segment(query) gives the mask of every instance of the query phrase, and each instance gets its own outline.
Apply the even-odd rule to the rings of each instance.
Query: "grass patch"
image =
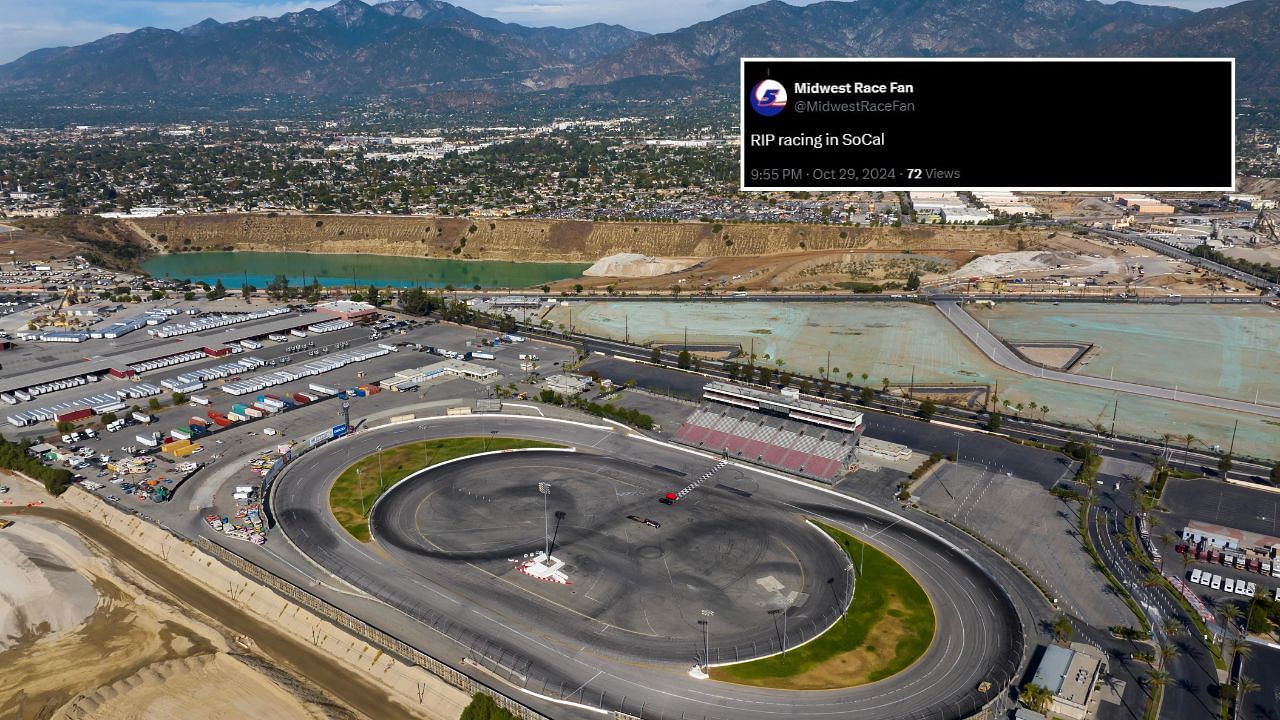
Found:
[[[523,439],[496,437],[457,437],[415,442],[392,447],[364,458],[344,470],[335,481],[329,492],[329,504],[335,519],[356,539],[367,543],[370,539],[367,514],[383,491],[408,475],[435,464],[487,451],[522,448],[553,448],[562,446],[551,443]],[[381,484],[379,478],[379,458],[381,463]]]
[[[801,690],[835,689],[855,686],[887,678],[909,667],[929,648],[935,633],[935,616],[927,594],[902,567],[872,545],[865,546],[865,563],[854,600],[842,618],[821,636],[805,645],[788,651],[785,658],[778,656],[712,669],[711,676],[716,680],[770,688]],[[864,543],[838,530],[819,524],[844,550],[855,564],[862,556]]]

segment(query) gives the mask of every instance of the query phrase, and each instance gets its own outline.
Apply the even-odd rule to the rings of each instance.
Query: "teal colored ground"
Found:
[[[555,323],[566,323],[572,307],[574,329],[621,339],[627,324],[632,342],[680,342],[687,326],[690,343],[737,343],[748,353],[753,343],[758,363],[784,361],[783,368],[814,374],[826,364],[828,351],[840,378],[851,372],[856,383],[865,372],[875,385],[885,376],[895,383],[933,382],[998,384],[999,395],[1015,403],[1048,405],[1050,417],[1088,427],[1097,422],[1109,427],[1117,399],[1115,393],[1023,376],[996,366],[977,350],[933,307],[911,303],[629,303],[586,301],[556,308],[548,318]],[[1112,306],[1045,306],[1045,313],[998,305],[991,315],[993,331],[1001,332],[998,317],[1011,320],[1003,329],[1021,340],[1087,339],[1068,334],[1082,326],[1082,318],[1093,326],[1080,334],[1106,338],[1108,362],[1125,364],[1128,379],[1151,383],[1173,376],[1186,378],[1186,390],[1254,399],[1247,380],[1254,375],[1263,399],[1280,404],[1280,359],[1276,354],[1280,311],[1242,306],[1211,306],[1224,328],[1215,336],[1207,330],[1216,320],[1183,314],[1188,306],[1142,306],[1148,317],[1109,318],[1090,309],[1109,310]],[[1126,395],[1119,397],[1116,430],[1158,439],[1163,433],[1193,434],[1206,444],[1228,445],[1234,422],[1239,419],[1236,452],[1263,457],[1280,456],[1280,425],[1257,416],[1240,415],[1168,401]],[[1109,367],[1096,358],[1084,366],[1084,373],[1107,376]],[[1178,341],[1152,338],[1161,334],[1195,343],[1179,350]],[[1060,327],[1044,317],[1056,310],[1067,324]],[[1240,350],[1213,350],[1219,343],[1238,342]],[[1229,368],[1215,371],[1211,364],[1225,361]],[[985,322],[984,310],[976,315]]]
[[[1077,373],[1184,389],[1224,397],[1280,403],[1280,311],[1266,306],[1180,305],[1133,306],[1082,304],[1006,303],[991,309],[976,307],[970,313],[988,325],[993,333],[1007,340],[1065,340],[1093,343],[1097,350],[1073,371]]]

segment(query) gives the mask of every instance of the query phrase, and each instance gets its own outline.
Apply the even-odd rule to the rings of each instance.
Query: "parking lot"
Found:
[[[916,490],[924,507],[978,534],[1009,557],[1018,558],[1057,599],[1061,608],[1097,627],[1135,624],[1133,615],[1096,568],[1079,538],[1077,508],[1053,498],[1042,484],[970,463],[946,463]]]
[[[445,374],[422,382],[411,392],[366,392],[363,397],[352,394],[346,399],[351,424],[358,427],[367,417],[394,415],[397,409],[449,398],[455,404],[493,396],[493,385],[514,386],[524,393],[535,389],[519,355],[538,354],[538,369],[548,372],[575,358],[570,347],[534,341],[491,345],[498,333],[447,324],[425,324],[394,317],[405,325],[380,331],[375,338],[368,327],[355,327],[313,338],[291,338],[284,342],[262,341],[262,347],[239,354],[260,359],[263,367],[217,380],[193,394],[210,402],[143,408],[151,423],[138,422],[122,412],[118,432],[98,428],[66,442],[46,423],[5,433],[50,441],[53,449],[67,457],[58,466],[86,463],[75,469],[91,491],[162,521],[190,522],[194,510],[200,522],[226,518],[234,531],[253,536],[253,510],[261,498],[254,492],[240,493],[236,490],[261,485],[261,475],[285,449],[344,422],[343,401],[307,390],[313,383],[344,391],[388,379],[397,372],[442,361],[444,357],[413,349],[418,345],[464,352],[485,343],[492,360],[472,360],[499,371],[483,384]],[[283,398],[306,392],[318,398],[310,403],[293,402],[297,407],[222,427],[209,423],[210,435],[190,438],[196,450],[183,458],[145,446],[142,438],[172,439],[172,430],[186,428],[213,413],[225,416],[236,403],[247,403],[266,393]],[[220,387],[245,383],[247,379],[381,345],[394,346],[372,358],[242,395],[226,395]],[[93,384],[92,391],[129,388],[225,363],[226,358],[213,358],[148,374],[144,383],[108,380]],[[85,386],[40,396],[41,402],[55,403],[86,394]],[[169,394],[157,397],[169,403]]]

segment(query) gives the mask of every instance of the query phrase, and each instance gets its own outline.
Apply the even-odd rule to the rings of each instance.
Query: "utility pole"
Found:
[[[381,456],[384,447],[380,445],[377,448],[377,457],[379,473],[379,478],[380,494],[384,489]]]
[[[1233,455],[1234,443],[1236,437],[1236,433],[1238,429],[1238,417],[1234,422],[1232,435],[1231,440],[1229,446],[1228,455]]]
[[[545,561],[550,566],[550,541],[549,520],[547,504],[547,499],[551,490],[550,484],[546,482],[539,482],[538,485],[539,492],[543,495],[544,501],[544,522],[545,544]]]

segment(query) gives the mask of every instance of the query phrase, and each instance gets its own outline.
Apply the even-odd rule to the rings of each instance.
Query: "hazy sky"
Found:
[[[334,0],[0,0],[0,64],[14,59],[31,50],[45,47],[80,44],[111,33],[125,32],[145,26],[179,29],[211,17],[222,22],[259,15],[274,16],[308,7],[322,7],[333,4]],[[455,3],[482,15],[533,26],[550,25],[568,27],[596,22],[616,23],[648,32],[668,32],[763,0],[509,0],[461,0]],[[1152,3],[1196,9],[1232,4],[1227,0],[1138,0]],[[815,0],[786,0],[794,4],[807,4]]]

